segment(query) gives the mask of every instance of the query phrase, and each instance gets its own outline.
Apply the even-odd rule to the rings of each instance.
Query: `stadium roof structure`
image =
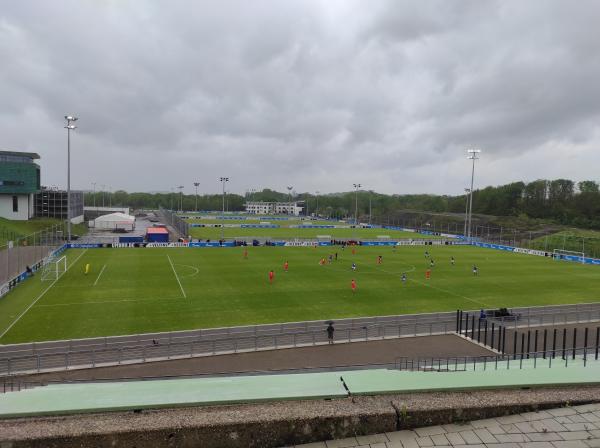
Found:
[[[4,151],[0,150],[0,156],[13,156],[24,157],[28,157],[32,159],[40,159],[40,158],[39,154],[30,152],[26,152],[8,151]]]

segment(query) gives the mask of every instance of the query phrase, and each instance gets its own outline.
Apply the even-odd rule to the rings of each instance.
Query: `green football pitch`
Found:
[[[336,246],[312,248],[302,247],[248,247],[248,259],[244,258],[244,248],[159,248],[75,249],[67,251],[69,270],[56,281],[41,281],[38,273],[0,300],[0,343],[64,339],[264,323],[455,310],[588,302],[599,301],[600,272],[598,267],[466,246],[426,246],[435,262],[430,280],[425,280],[425,271],[429,265],[424,246],[384,247],[356,247],[356,253]],[[338,260],[321,266],[318,260],[336,252]],[[273,284],[268,282],[268,271],[276,272]],[[476,278],[472,273],[473,264],[478,266],[480,273]],[[350,286],[352,278],[358,283],[354,294]],[[289,261],[289,272],[283,272],[284,261]],[[383,265],[376,264],[378,254],[383,256]],[[400,281],[402,272],[407,273],[407,282]],[[86,275],[83,268],[90,264],[91,272]],[[451,255],[457,260],[453,267],[450,262]],[[358,266],[355,272],[350,268],[353,262]]]
[[[327,225],[350,226],[350,224],[333,221],[270,220],[266,218],[262,219],[228,220],[208,219],[190,219],[186,221],[190,224],[205,224],[212,225],[216,224],[235,225],[246,224],[251,225],[266,222],[280,227],[276,228],[230,227],[190,227],[189,231],[193,238],[216,240],[222,237],[230,239],[251,237],[273,239],[313,239],[324,236],[333,239],[349,239],[353,238],[377,240],[380,235],[392,239],[439,239],[439,236],[432,236],[411,232],[379,228],[306,228],[288,227],[294,225]]]

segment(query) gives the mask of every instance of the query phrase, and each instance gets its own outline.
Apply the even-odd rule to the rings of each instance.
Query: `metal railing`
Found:
[[[104,347],[94,347],[62,352],[51,352],[40,350],[33,354],[0,358],[0,376],[93,367],[107,366],[165,360],[190,358],[194,357],[299,347],[322,345],[330,343],[324,327],[320,331],[300,332],[278,334],[198,339],[193,338],[187,341],[154,340],[150,343]],[[453,322],[442,321],[436,322],[405,322],[395,325],[376,325],[351,328],[337,328],[335,332],[334,343],[347,343],[426,335],[445,334],[453,331]]]
[[[0,376],[26,372],[37,372],[75,368],[113,365],[219,354],[326,344],[326,321],[307,321],[302,322],[182,331],[173,332],[18,344],[0,346]],[[387,338],[410,337],[417,335],[448,334],[456,332],[456,312],[341,319],[335,321],[335,342],[353,342]],[[600,303],[543,307],[516,308],[511,311],[522,316],[516,322],[517,328],[525,328],[553,320],[552,315],[568,317],[554,318],[555,322],[589,322],[591,318],[600,320]]]
[[[416,358],[400,357],[395,360],[395,369],[403,371],[422,371],[445,372],[475,371],[515,369],[553,367],[586,366],[600,367],[599,356],[599,346],[593,347],[581,347],[573,349],[521,353],[517,355],[509,354],[501,354],[493,356],[472,356],[440,358],[430,357]]]

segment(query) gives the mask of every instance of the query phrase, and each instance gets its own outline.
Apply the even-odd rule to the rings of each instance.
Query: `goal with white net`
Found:
[[[44,264],[41,276],[41,281],[57,280],[62,274],[66,272],[67,268],[67,260],[65,255],[61,257],[50,257]]]
[[[560,249],[553,249],[553,257],[555,260],[574,261],[578,262],[585,263],[585,256],[584,252],[572,251]]]

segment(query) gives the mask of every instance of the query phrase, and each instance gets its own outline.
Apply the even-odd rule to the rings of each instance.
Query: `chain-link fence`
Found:
[[[170,210],[167,210],[161,207],[157,213],[158,215],[164,223],[172,227],[179,234],[178,237],[184,238],[188,238],[189,234],[189,230],[187,222],[182,219],[174,212]]]
[[[555,249],[582,252],[589,257],[600,258],[600,238],[593,233],[574,229],[566,229],[553,225],[542,226],[538,228],[524,228],[508,227],[489,224],[481,224],[473,223],[472,228],[472,237],[478,240],[492,243],[551,252]],[[412,212],[403,212],[402,217],[386,216],[372,216],[372,224],[407,228],[422,232],[441,234],[465,235],[466,230],[464,222],[457,215]],[[364,216],[361,222],[365,221]]]
[[[59,224],[27,235],[9,235],[10,239],[4,245],[0,246],[0,297],[7,292],[19,281],[19,276],[26,271],[28,266],[34,273],[41,265],[43,260],[51,253],[64,244],[64,232],[63,225]]]

